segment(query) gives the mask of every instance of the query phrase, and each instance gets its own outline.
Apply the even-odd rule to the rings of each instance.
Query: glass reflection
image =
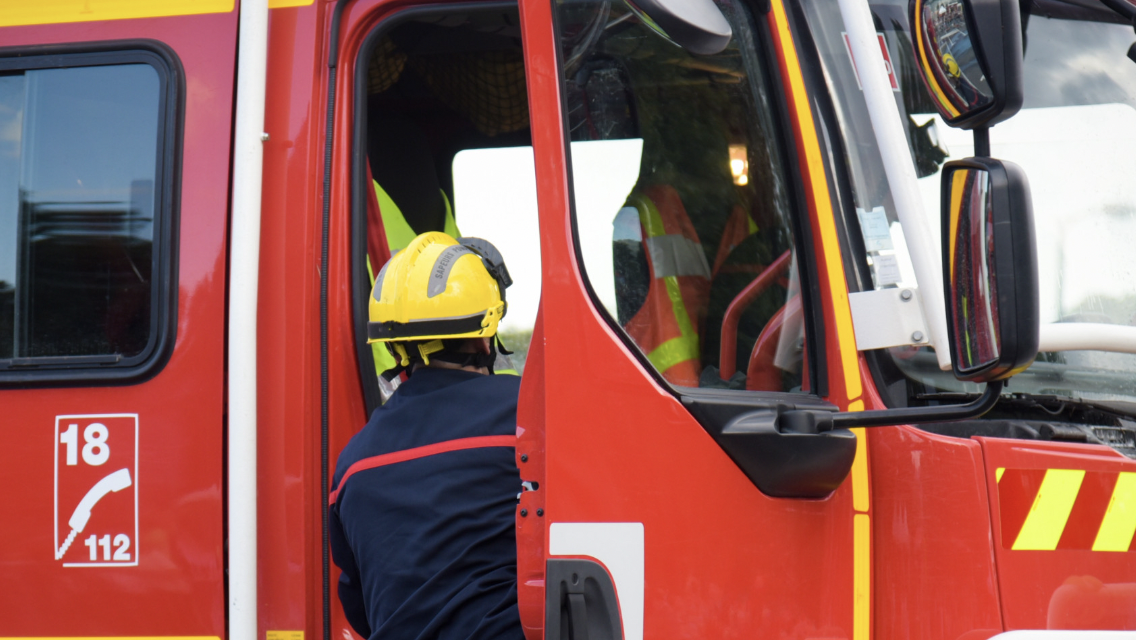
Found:
[[[148,64],[124,64],[115,66],[36,69],[0,76],[0,359],[100,355],[131,357],[142,352],[150,340],[155,194],[158,153],[160,77]]]
[[[998,311],[996,277],[994,258],[992,207],[989,172],[977,169],[959,169],[951,172],[951,240],[950,244],[951,306],[955,311],[952,330],[954,334],[955,359],[961,371],[973,371],[994,363],[1000,355],[1000,335],[998,327]]]
[[[932,80],[937,90],[933,92],[939,110],[949,119],[981,110],[993,102],[993,94],[968,31],[965,8],[962,0],[928,0],[916,3],[920,60],[922,72]]]

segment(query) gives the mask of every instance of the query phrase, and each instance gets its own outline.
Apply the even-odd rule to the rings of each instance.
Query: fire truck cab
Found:
[[[366,344],[367,301],[377,269],[417,233],[441,229],[489,239],[502,251],[514,280],[501,333],[522,382],[516,442],[518,585],[521,619],[527,638],[937,638],[1136,638],[1136,603],[1136,216],[1132,152],[1136,137],[1135,6],[1124,0],[259,0],[47,0],[0,8],[0,429],[0,481],[6,489],[0,528],[0,638],[351,639],[328,558],[326,512],[335,456],[394,389],[380,378],[385,354]]]

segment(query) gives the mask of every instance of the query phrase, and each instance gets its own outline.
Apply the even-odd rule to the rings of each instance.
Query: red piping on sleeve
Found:
[[[329,494],[329,505],[334,504],[340,491],[351,476],[358,472],[392,464],[416,459],[447,452],[470,449],[496,447],[516,447],[516,435],[503,435],[501,436],[483,436],[457,439],[371,457],[360,460],[350,466],[340,481],[336,489]]]

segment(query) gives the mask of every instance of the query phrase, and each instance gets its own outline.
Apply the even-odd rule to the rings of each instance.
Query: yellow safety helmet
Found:
[[[404,249],[387,261],[376,277],[369,305],[368,343],[379,342],[392,343],[464,338],[489,338],[496,335],[499,323],[506,311],[505,288],[512,284],[501,255],[490,242],[477,238],[462,238],[458,240],[442,232],[428,232],[418,236]],[[396,344],[396,350],[405,362],[405,351]]]

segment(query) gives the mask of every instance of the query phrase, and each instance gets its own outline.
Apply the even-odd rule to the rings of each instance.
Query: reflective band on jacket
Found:
[[[679,363],[700,358],[699,338],[695,331],[684,301],[678,276],[696,276],[710,279],[710,270],[699,244],[684,236],[676,234],[667,234],[661,215],[653,202],[648,198],[636,194],[633,199],[640,216],[640,222],[647,236],[644,241],[655,277],[663,282],[681,335],[667,340],[647,354],[648,359],[661,374]]]
[[[687,237],[676,234],[647,237],[644,242],[650,254],[656,277],[666,277],[697,276],[711,279],[711,272],[708,262],[700,245]]]

